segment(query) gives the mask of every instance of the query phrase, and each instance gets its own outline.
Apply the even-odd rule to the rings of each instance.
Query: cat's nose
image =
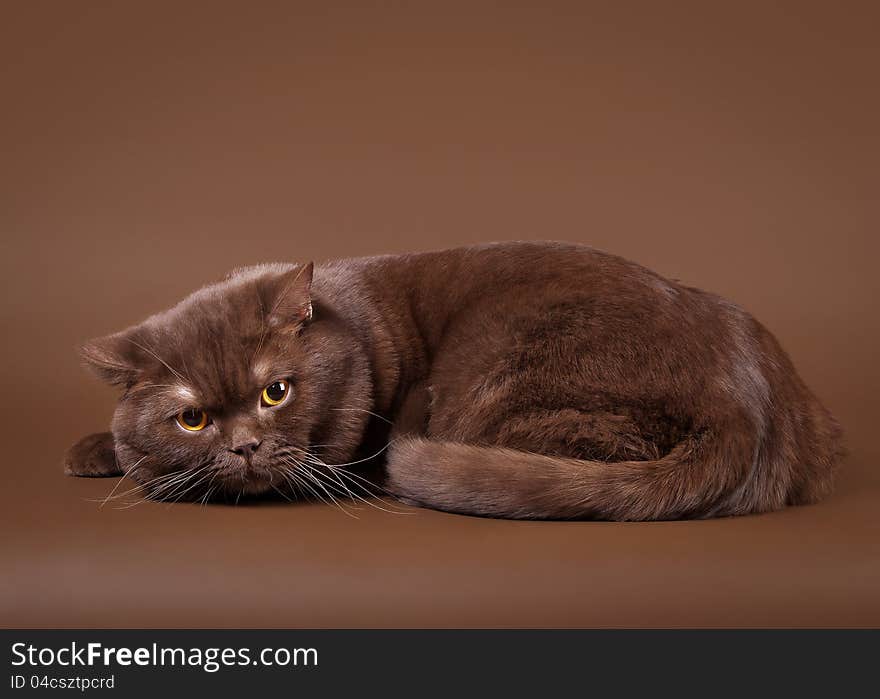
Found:
[[[255,453],[261,444],[261,441],[255,437],[250,437],[233,444],[230,450],[235,453],[249,458],[249,457]]]

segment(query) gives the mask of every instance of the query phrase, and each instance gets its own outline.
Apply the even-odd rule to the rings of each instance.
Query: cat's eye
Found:
[[[177,423],[185,430],[193,432],[199,431],[205,428],[208,423],[208,415],[204,410],[194,409],[187,409],[179,413],[176,417]]]
[[[290,386],[288,381],[284,380],[277,380],[265,387],[261,394],[261,402],[263,406],[270,407],[279,405],[287,399],[290,393]]]

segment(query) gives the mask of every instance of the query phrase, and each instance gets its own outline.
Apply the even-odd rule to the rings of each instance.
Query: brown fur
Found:
[[[86,345],[84,356],[103,378],[126,387],[112,424],[118,468],[106,462],[105,472],[127,471],[141,482],[199,468],[221,485],[206,495],[207,479],[187,490],[188,499],[296,491],[290,481],[275,477],[280,456],[304,458],[319,444],[324,464],[343,463],[386,443],[386,421],[394,424],[386,466],[386,487],[406,501],[455,512],[502,517],[642,520],[737,515],[814,502],[830,491],[840,450],[840,428],[800,379],[774,337],[743,310],[720,297],[667,280],[631,262],[581,246],[556,243],[508,243],[428,253],[336,261],[312,268],[272,264],[239,271],[136,327]],[[186,385],[215,418],[212,435],[187,435],[167,419],[181,403],[171,386]],[[277,377],[290,377],[295,392],[289,404],[269,412],[256,407],[261,385]],[[96,473],[94,437],[90,446],[72,449],[67,469],[85,476]],[[251,463],[230,452],[230,445],[242,432],[263,442]],[[333,470],[311,460],[309,467],[326,486]]]

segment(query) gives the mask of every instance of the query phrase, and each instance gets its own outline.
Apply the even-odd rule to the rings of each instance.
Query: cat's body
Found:
[[[841,438],[836,422],[807,389],[772,335],[740,308],[712,294],[671,282],[631,262],[581,246],[553,243],[509,243],[418,254],[335,261],[312,268],[278,265],[248,268],[194,294],[178,306],[131,329],[87,345],[84,356],[107,379],[128,387],[114,418],[115,451],[121,468],[146,485],[148,494],[175,499],[161,485],[194,474],[186,498],[219,497],[293,491],[304,467],[326,485],[334,474],[323,465],[346,463],[389,439],[386,488],[405,500],[449,511],[503,517],[645,520],[747,514],[815,501],[830,491]],[[67,469],[83,475],[102,470],[92,452],[107,440],[93,439],[71,450]],[[260,390],[273,381],[277,395],[290,390],[278,407],[256,402]],[[209,424],[195,433],[174,418],[186,409],[194,425],[204,408]]]

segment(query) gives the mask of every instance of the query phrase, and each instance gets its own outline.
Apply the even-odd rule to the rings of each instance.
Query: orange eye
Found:
[[[208,423],[208,415],[204,410],[192,409],[188,409],[183,411],[176,416],[177,423],[185,430],[193,432],[199,431],[205,428]]]
[[[290,389],[289,382],[285,380],[278,380],[264,388],[261,394],[261,403],[265,406],[270,407],[279,405],[285,401],[290,393]]]

